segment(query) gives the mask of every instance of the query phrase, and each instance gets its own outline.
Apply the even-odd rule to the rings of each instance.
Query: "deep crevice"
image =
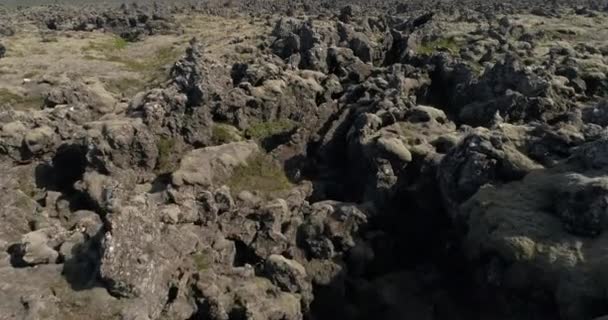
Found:
[[[170,304],[174,302],[175,301],[177,297],[179,292],[179,288],[175,286],[171,286],[168,292],[168,296],[166,304]]]

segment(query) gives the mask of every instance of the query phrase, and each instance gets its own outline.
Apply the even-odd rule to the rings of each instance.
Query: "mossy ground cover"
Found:
[[[296,127],[296,123],[294,121],[287,119],[280,119],[278,120],[270,121],[254,123],[245,131],[245,135],[249,138],[257,140],[262,140],[266,138],[281,134],[286,133],[292,130]]]
[[[177,60],[177,59],[181,53],[177,50],[170,46],[160,48],[148,55],[142,58],[132,58],[124,55],[112,54],[106,55],[104,60],[121,64],[129,71],[143,73],[147,75],[148,73],[157,71],[164,66]]]
[[[127,41],[119,37],[114,37],[101,41],[94,41],[85,46],[82,50],[85,55],[85,59],[94,60],[101,60],[123,64],[129,71],[138,72],[147,72],[155,70],[167,64],[176,61],[181,52],[172,46],[163,46],[140,58],[133,58],[123,52],[129,44]]]
[[[246,165],[242,165],[235,168],[231,177],[227,183],[233,193],[237,194],[243,190],[254,191],[263,196],[269,196],[289,190],[293,186],[282,167],[269,156],[262,153],[258,153],[249,158]]]
[[[86,46],[81,49],[85,52],[91,52],[110,53],[115,51],[124,49],[128,46],[128,42],[122,38],[117,36],[112,37],[107,39],[96,41],[92,41]]]
[[[212,264],[210,253],[205,250],[201,251],[193,254],[192,257],[194,264],[196,268],[199,272],[202,272],[210,268]]]
[[[0,105],[9,104],[13,109],[20,110],[27,110],[41,108],[44,102],[44,97],[38,95],[22,96],[11,91],[5,88],[0,88]]]
[[[128,48],[131,44],[125,40],[117,36],[106,39],[93,41],[83,48],[82,51],[86,60],[95,60],[120,64],[125,71],[133,72],[139,74],[138,78],[128,77],[116,79],[106,82],[106,86],[109,91],[116,93],[121,93],[127,95],[131,95],[139,91],[157,84],[164,80],[166,76],[164,67],[176,61],[182,53],[179,49],[169,45],[158,48],[142,56],[135,57],[127,53]]]
[[[17,101],[23,98],[19,95],[9,90],[4,88],[0,88],[0,104],[8,103],[16,101]]]
[[[164,174],[172,172],[176,167],[177,163],[173,161],[173,155],[176,151],[177,147],[175,139],[162,137],[157,141],[158,156],[156,170],[160,174]]]
[[[132,77],[125,77],[123,78],[116,78],[104,80],[105,88],[110,92],[117,94],[122,94],[128,97],[132,96],[142,90],[146,88],[148,84],[144,81],[140,79]]]
[[[447,51],[454,54],[458,52],[460,48],[460,46],[456,40],[452,37],[446,38],[440,38],[427,42],[421,43],[416,49],[417,54],[423,54],[430,55],[436,52],[441,51]]]
[[[214,145],[219,145],[239,141],[243,139],[238,129],[230,125],[221,123],[215,123],[212,128],[212,141]]]

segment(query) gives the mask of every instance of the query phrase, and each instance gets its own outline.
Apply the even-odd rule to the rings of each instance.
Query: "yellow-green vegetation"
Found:
[[[38,109],[42,107],[44,103],[45,98],[43,96],[39,95],[34,95],[32,96],[28,96],[24,97],[13,106],[14,109],[21,110],[25,110]]]
[[[435,40],[420,44],[416,49],[417,54],[423,54],[430,55],[438,51],[448,51],[451,53],[457,53],[460,47],[456,40],[452,37],[447,38],[439,38]]]
[[[127,55],[117,53],[126,46],[116,44],[109,46],[103,43],[99,44],[94,42],[82,50],[88,54],[84,54],[84,58],[90,60],[101,60],[123,64],[129,71],[138,72],[146,72],[155,71],[168,64],[174,61],[179,57],[180,53],[179,51],[171,46],[162,47],[155,51],[150,55],[140,58],[134,58]],[[98,56],[92,53],[95,52],[102,56]]]
[[[162,47],[153,52],[142,57],[134,57],[128,54],[124,54],[123,49],[127,48],[129,42],[116,36],[106,40],[92,42],[82,49],[85,54],[83,59],[111,62],[121,64],[125,70],[141,74],[138,78],[129,77],[107,80],[105,84],[107,90],[116,94],[132,95],[150,86],[157,84],[157,82],[164,80],[163,67],[177,60],[182,52],[171,46]]]
[[[86,52],[91,52],[91,51],[103,53],[109,53],[120,50],[124,49],[128,46],[128,42],[122,38],[117,36],[112,37],[101,41],[97,41],[91,42],[86,46],[82,50]]]
[[[242,165],[235,168],[232,175],[228,181],[227,184],[235,194],[245,190],[258,192],[262,195],[269,196],[284,191],[289,190],[292,186],[284,171],[270,156],[261,153],[257,153],[249,158],[246,165]]]
[[[601,60],[589,59],[578,59],[577,61],[581,70],[582,73],[584,74],[596,72],[599,73],[608,73],[608,66],[607,68],[605,64],[603,64]]]
[[[209,256],[209,253],[205,251],[201,251],[203,252],[198,252],[192,255],[193,260],[196,268],[199,272],[205,271],[211,267],[212,262]]]
[[[484,66],[478,62],[476,61],[472,61],[468,63],[468,64],[474,72],[478,75],[482,75],[485,70]]]
[[[11,91],[5,88],[0,88],[0,105],[10,104],[12,108],[20,110],[26,110],[30,109],[39,108],[43,105],[44,101],[43,97],[39,95],[26,96],[22,96]]]
[[[3,68],[1,69],[0,70],[0,75],[7,75],[12,74],[16,74],[19,73],[15,70],[13,69]]]
[[[160,173],[167,173],[171,172],[175,169],[176,165],[172,159],[172,154],[176,148],[176,143],[174,139],[162,137],[157,141],[158,155],[156,170]]]
[[[0,88],[0,104],[9,103],[18,101],[22,99],[22,96],[19,95],[9,90],[4,88]]]
[[[212,141],[214,145],[219,145],[233,142],[243,140],[239,133],[238,129],[228,124],[217,123],[212,126]]]
[[[278,119],[280,120],[272,121],[260,122],[252,124],[245,132],[246,136],[253,139],[260,140],[273,136],[291,131],[296,127],[296,123],[294,121],[287,119]]]
[[[37,196],[38,190],[36,184],[34,180],[34,173],[31,167],[24,166],[19,168],[16,172],[17,181],[18,185],[18,189],[21,193],[17,192],[16,195],[15,206],[22,208],[28,208],[32,209],[35,207],[35,203],[33,199]]]
[[[31,198],[35,197],[37,192],[36,190],[36,186],[35,185],[31,179],[26,178],[19,180],[19,189],[26,195]]]
[[[163,67],[177,60],[181,54],[180,50],[171,46],[162,47],[155,51],[143,57],[134,57],[124,54],[118,52],[123,45],[115,45],[108,49],[108,47],[93,47],[98,49],[94,55],[89,46],[83,59],[92,60],[97,60],[116,63],[120,64],[128,71],[139,73],[141,77],[136,81],[130,81],[133,79],[119,79],[112,83],[108,83],[108,90],[118,93],[122,93],[129,94],[133,93],[164,80]],[[122,91],[124,88],[127,92]]]
[[[142,73],[158,73],[162,67],[177,60],[180,54],[179,51],[169,46],[161,48],[154,52],[153,54],[142,59],[134,59],[122,56],[114,56],[109,58],[108,61],[120,63],[124,65],[130,71]]]
[[[57,36],[50,36],[44,35],[46,36],[42,36],[41,41],[41,42],[46,43],[54,43],[59,42],[59,40]]]
[[[105,87],[108,91],[117,94],[123,94],[126,96],[131,96],[142,90],[146,88],[147,83],[141,79],[133,78],[115,78],[104,81]]]

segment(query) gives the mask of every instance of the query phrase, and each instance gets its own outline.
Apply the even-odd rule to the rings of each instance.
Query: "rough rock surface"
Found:
[[[608,6],[602,2],[476,1],[431,3],[427,1],[244,1],[77,7],[64,6],[0,9],[1,61],[17,62],[26,43],[19,21],[35,31],[35,39],[102,37],[101,31],[118,35],[110,45],[76,66],[90,70],[102,57],[122,67],[130,85],[138,69],[153,79],[130,95],[99,75],[78,78],[67,71],[61,79],[32,74],[35,81],[18,70],[0,69],[0,76],[18,78],[22,86],[0,84],[0,311],[0,319],[232,320],[415,319],[602,319],[608,312],[605,248],[608,235],[608,41]],[[147,51],[169,42],[176,42],[151,56],[124,57],[136,40]],[[199,26],[202,20],[240,32],[227,40]],[[34,108],[19,109],[27,94],[45,88]],[[162,69],[163,60],[177,49],[184,53]],[[88,51],[91,45],[64,50]]]

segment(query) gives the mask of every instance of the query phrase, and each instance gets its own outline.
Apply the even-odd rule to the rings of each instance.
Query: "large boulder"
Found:
[[[521,179],[530,172],[537,169],[542,169],[541,165],[530,159],[523,153],[504,135],[491,131],[481,129],[466,136],[443,158],[439,167],[438,176],[439,186],[448,207],[456,207],[476,193],[480,187],[490,183],[503,183]]]
[[[103,115],[114,111],[117,102],[110,93],[106,91],[102,84],[98,81],[92,81],[84,82],[70,82],[62,84],[50,90],[45,99],[45,107],[49,108],[53,108],[60,105],[66,105],[79,113],[83,113],[83,115],[75,116],[74,119],[83,121],[92,121]]]
[[[153,319],[158,317],[162,309],[171,286],[171,279],[180,266],[179,261],[194,251],[200,240],[196,232],[197,228],[192,225],[165,227],[162,221],[161,211],[158,204],[154,200],[136,196],[107,216],[107,232],[103,235],[102,248],[103,255],[101,261],[100,273],[108,288],[114,295],[133,299],[127,308],[122,311],[123,315],[127,317],[145,317]]]
[[[143,123],[140,119],[122,119],[92,122],[86,125],[87,135],[82,142],[86,149],[86,154],[89,165],[99,172],[111,175],[127,184],[131,184],[150,179],[159,157],[159,150],[157,142],[154,136]]]
[[[196,289],[200,293],[199,300],[209,307],[199,310],[198,315],[203,318],[215,320],[226,320],[235,315],[241,315],[253,320],[299,320],[304,318],[299,295],[281,291],[278,287],[274,286],[270,280],[254,276],[254,268],[250,267],[235,268],[235,271],[218,274],[211,272],[205,272],[196,283]]]
[[[172,181],[175,186],[193,185],[208,188],[220,184],[231,176],[233,169],[240,165],[246,165],[248,159],[260,150],[258,146],[254,141],[244,141],[193,150],[184,156],[178,169],[172,175]]]
[[[606,141],[602,139],[581,146],[568,160],[551,169],[529,168],[517,177],[506,179],[497,176],[496,165],[507,158],[495,158],[493,162],[487,162],[487,156],[472,163],[493,165],[481,166],[482,170],[492,169],[493,174],[477,181],[475,189],[467,189],[468,199],[447,199],[456,205],[449,209],[452,216],[463,228],[463,244],[466,255],[478,268],[478,280],[501,293],[513,290],[529,290],[550,295],[557,305],[562,319],[574,319],[591,318],[603,314],[605,310],[600,302],[605,300],[606,281],[601,271],[605,266],[605,260],[600,252],[606,241],[606,223],[608,198],[606,194],[606,178],[602,170],[606,169],[605,152]],[[444,197],[451,197],[447,190],[459,190],[453,186],[443,185]],[[521,165],[530,161],[520,162],[519,168],[524,169]]]
[[[264,269],[267,276],[273,283],[286,292],[299,293],[302,297],[303,304],[308,305],[313,300],[312,287],[307,278],[306,269],[301,264],[296,261],[288,259],[280,255],[270,255],[265,263]]]

